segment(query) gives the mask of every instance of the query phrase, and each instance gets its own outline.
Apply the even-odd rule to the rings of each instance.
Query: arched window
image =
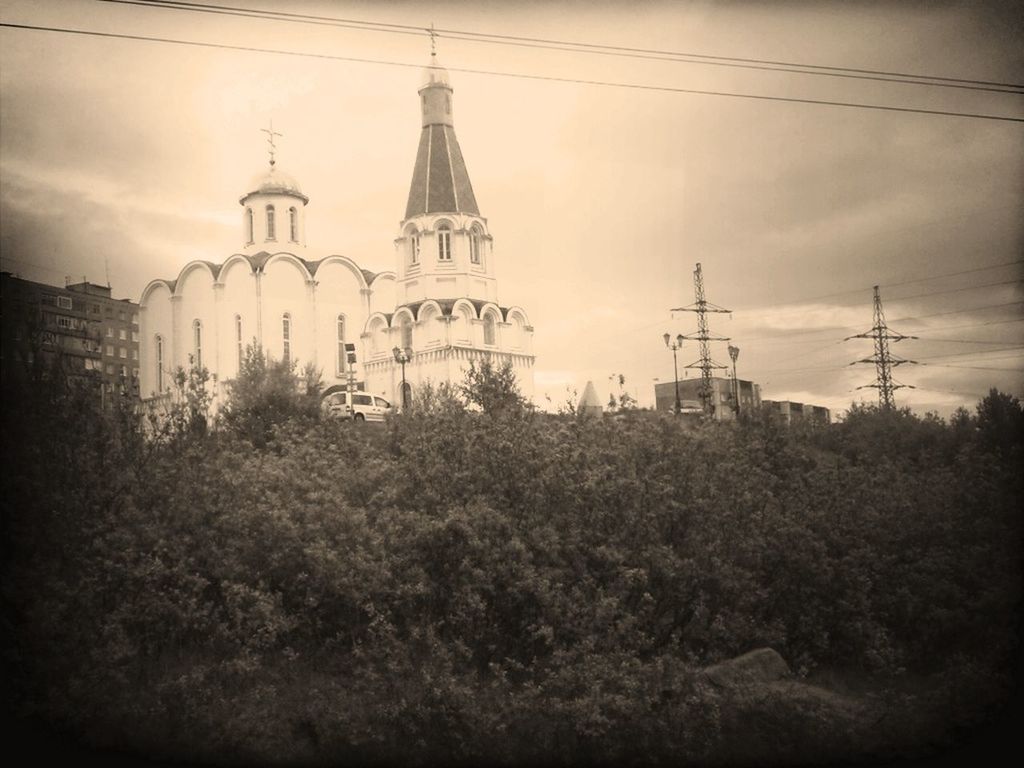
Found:
[[[275,219],[275,210],[273,205],[267,205],[266,208],[267,240],[276,240]]]
[[[441,261],[451,261],[451,228],[447,223],[443,223],[437,228],[438,258]]]
[[[289,210],[290,240],[292,242],[298,242],[298,220],[297,209],[292,206]]]
[[[291,318],[289,314],[285,313],[282,318],[282,359],[286,364],[291,361],[290,349],[291,345]]]
[[[193,323],[194,343],[194,356],[193,361],[195,369],[202,369],[203,365],[202,360],[202,325],[199,319],[195,319]]]
[[[484,317],[484,344],[491,346],[495,345],[495,321],[492,313],[488,312]]]
[[[254,242],[254,215],[251,207],[247,207],[245,216],[246,220],[246,241],[250,244]]]
[[[235,319],[235,330],[237,349],[238,370],[241,371],[244,359],[243,331],[242,326],[242,319],[240,315],[236,314]]]
[[[451,114],[451,97],[450,95],[446,95],[446,114]]]
[[[413,338],[413,328],[411,323],[408,318],[404,318],[401,322],[401,340],[403,349],[408,348],[412,348]]]
[[[163,375],[164,367],[164,344],[162,336],[156,335],[155,340],[156,362],[156,392],[161,394],[164,390],[164,379]]]
[[[471,263],[477,265],[481,265],[481,241],[482,237],[480,228],[474,224],[470,232],[470,249]]]
[[[419,263],[420,247],[420,238],[419,234],[416,230],[412,230],[409,235],[409,261],[410,265],[415,265]]]
[[[337,316],[337,372],[339,376],[345,373],[346,367],[347,357],[345,349],[345,316],[342,314]]]

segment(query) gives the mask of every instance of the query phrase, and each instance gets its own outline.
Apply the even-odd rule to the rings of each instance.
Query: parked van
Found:
[[[352,418],[357,421],[383,421],[386,413],[390,413],[393,409],[389,402],[380,397],[363,392],[351,393],[352,405],[350,409],[348,400],[350,392],[344,391],[329,395],[323,400],[323,405],[329,415],[345,418]]]

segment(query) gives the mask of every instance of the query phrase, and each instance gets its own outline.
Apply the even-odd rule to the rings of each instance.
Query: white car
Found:
[[[336,392],[326,397],[323,402],[324,407],[329,415],[345,418],[351,418],[357,421],[383,421],[386,414],[392,412],[392,407],[389,402],[380,397],[363,392],[352,392],[352,408],[348,407],[349,392]]]

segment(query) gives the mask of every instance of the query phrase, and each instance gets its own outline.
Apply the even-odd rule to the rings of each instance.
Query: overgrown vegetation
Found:
[[[3,478],[5,653],[10,706],[19,723],[42,723],[84,743],[188,760],[323,763],[636,763],[734,761],[739,731],[759,746],[759,763],[799,758],[798,729],[785,730],[785,708],[757,715],[731,706],[694,675],[701,666],[768,644],[803,675],[829,674],[869,681],[887,708],[875,747],[947,745],[1006,705],[1015,670],[1021,551],[1021,404],[994,390],[977,408],[950,421],[859,407],[830,429],[787,429],[763,413],[740,424],[686,427],[668,417],[626,409],[614,420],[543,414],[526,407],[508,370],[474,367],[464,387],[421,391],[412,409],[379,427],[319,418],[316,383],[251,351],[229,405],[211,430],[201,375],[180,381],[185,398],[156,428],[143,429],[124,403],[105,414],[89,394],[44,385],[5,394],[3,437],[8,459]],[[824,744],[852,749],[821,722]]]

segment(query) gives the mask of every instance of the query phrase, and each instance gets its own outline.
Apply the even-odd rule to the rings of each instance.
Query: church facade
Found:
[[[351,375],[357,387],[399,404],[408,400],[425,383],[461,382],[470,362],[488,360],[497,365],[511,363],[524,396],[533,397],[532,327],[523,308],[499,304],[495,275],[495,254],[486,219],[481,216],[454,130],[451,87],[447,72],[432,58],[419,91],[422,116],[421,134],[405,213],[395,243],[395,271],[372,273],[341,254],[313,260],[307,254],[305,219],[308,200],[295,179],[277,168],[272,153],[269,171],[256,178],[241,197],[243,249],[220,262],[194,261],[185,265],[174,280],[152,280],[140,299],[140,391],[144,399],[169,397],[176,370],[197,367],[209,370],[215,405],[223,399],[237,374],[247,346],[255,342],[270,356],[319,369],[325,388],[345,386]],[[350,364],[345,345],[356,345],[356,362]]]

